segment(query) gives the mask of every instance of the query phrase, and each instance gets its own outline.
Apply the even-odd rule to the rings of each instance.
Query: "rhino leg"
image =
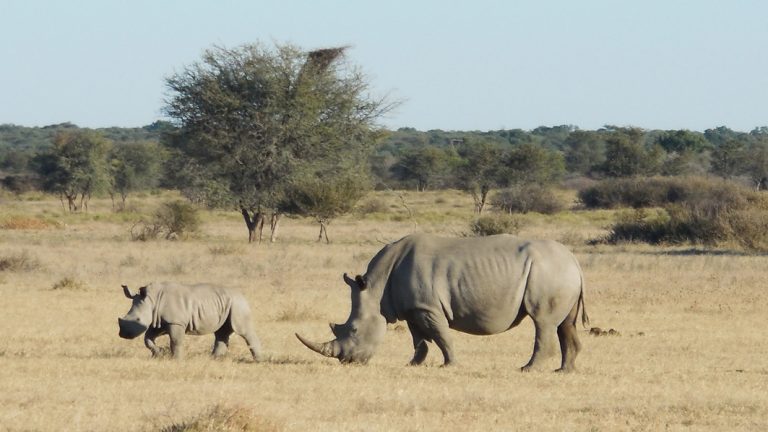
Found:
[[[215,337],[214,348],[213,346],[212,355],[216,357],[224,356],[228,352],[229,338],[233,332],[231,328],[232,327],[227,324],[214,333]]]
[[[558,326],[557,331],[560,344],[562,358],[561,367],[555,372],[570,372],[575,370],[575,359],[581,349],[581,344],[578,338],[576,324],[575,325],[578,312],[578,303],[575,304],[570,312],[563,322]]]
[[[413,366],[422,364],[426,358],[428,352],[428,348],[427,341],[423,334],[416,325],[408,322],[408,326],[412,336],[413,340],[413,344],[415,352],[413,357],[409,364]]]
[[[168,332],[170,339],[170,346],[173,358],[176,359],[183,359],[184,355],[183,348],[183,344],[185,333],[185,328],[180,325],[172,324],[168,324]]]
[[[439,315],[426,311],[420,310],[413,313],[413,323],[421,332],[426,340],[433,340],[443,354],[445,367],[456,363],[453,351],[452,344],[449,335],[450,329],[445,315]],[[414,358],[419,354],[418,350]]]
[[[245,300],[241,298],[241,301],[234,302],[230,316],[227,324],[232,330],[243,338],[248,346],[254,360],[257,361],[260,359],[260,343],[253,326],[250,308]]]
[[[255,361],[259,361],[260,357],[260,342],[253,329],[251,325],[245,333],[240,335],[245,341],[247,344],[254,360]]]
[[[520,369],[525,372],[538,368],[543,360],[545,360],[553,355],[555,350],[554,343],[556,326],[546,323],[534,321],[535,329],[535,342],[532,356],[528,363]]]
[[[153,357],[157,357],[161,355],[161,351],[159,347],[156,346],[155,339],[165,333],[161,329],[150,327],[145,334],[144,341],[145,345],[151,352]]]

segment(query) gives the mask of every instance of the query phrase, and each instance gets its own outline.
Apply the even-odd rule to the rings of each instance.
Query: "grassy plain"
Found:
[[[459,192],[405,193],[380,192],[371,197],[376,213],[350,215],[333,222],[329,229],[331,244],[315,243],[318,227],[307,219],[284,219],[277,244],[246,245],[247,233],[236,212],[205,212],[201,235],[185,241],[130,241],[131,224],[169,195],[145,196],[133,200],[134,212],[112,214],[109,201],[93,201],[88,214],[67,215],[55,198],[20,200],[5,195],[0,201],[0,430],[179,430],[197,420],[199,429],[222,429],[225,422],[268,431],[513,430],[553,431],[680,430],[768,430],[768,344],[766,338],[768,256],[755,256],[727,250],[703,250],[689,247],[587,246],[584,241],[604,234],[612,213],[573,211],[553,216],[527,215],[521,235],[563,241],[575,251],[587,277],[586,304],[593,326],[617,330],[621,335],[596,337],[581,329],[584,350],[577,361],[578,373],[562,375],[546,371],[523,374],[518,371],[530,356],[534,331],[528,320],[507,334],[482,337],[453,333],[460,366],[442,369],[440,352],[432,345],[425,367],[406,367],[412,354],[411,339],[403,322],[392,326],[374,358],[365,366],[344,366],[309,351],[294,338],[295,331],[317,340],[332,338],[327,322],[344,322],[349,312],[349,294],[341,279],[342,272],[362,273],[370,257],[385,244],[413,231],[461,235],[472,217],[470,200]],[[130,307],[120,290],[121,282],[134,287],[154,280],[213,281],[241,289],[252,304],[256,329],[264,347],[265,361],[253,364],[243,340],[233,336],[229,355],[220,361],[208,358],[213,336],[188,337],[187,360],[151,359],[141,340],[119,340],[116,319]]]

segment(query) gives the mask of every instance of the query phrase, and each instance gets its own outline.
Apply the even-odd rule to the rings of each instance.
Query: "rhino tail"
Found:
[[[583,272],[580,266],[577,261],[577,265],[579,269],[580,277],[580,294],[576,304],[577,309],[576,314],[574,317],[574,326],[577,324],[579,308],[581,309],[582,320],[582,326],[586,327],[590,321],[586,309],[584,298],[584,281]]]

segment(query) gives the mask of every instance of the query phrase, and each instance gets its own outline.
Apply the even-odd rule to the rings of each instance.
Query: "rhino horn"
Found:
[[[339,356],[340,352],[339,346],[337,341],[335,340],[323,343],[316,343],[305,339],[296,332],[296,337],[306,346],[310,349],[318,353],[327,357],[331,357],[335,358]]]

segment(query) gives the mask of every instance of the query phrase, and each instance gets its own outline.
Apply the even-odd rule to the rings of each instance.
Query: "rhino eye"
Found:
[[[356,327],[352,327],[350,331],[354,334],[358,332],[357,331],[358,329]]]

